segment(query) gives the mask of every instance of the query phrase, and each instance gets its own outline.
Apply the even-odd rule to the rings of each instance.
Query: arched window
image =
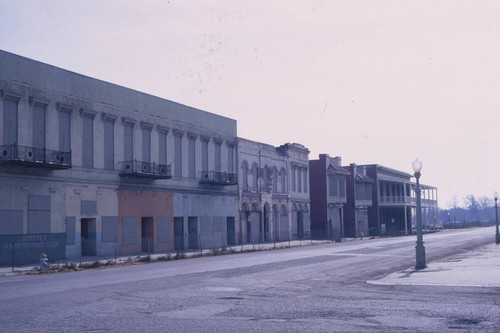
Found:
[[[253,181],[252,190],[254,191],[258,191],[258,167],[256,163],[255,162],[252,166],[252,171]]]
[[[278,176],[278,172],[276,167],[273,167],[272,172],[272,191],[273,193],[277,193],[278,192],[277,188]]]
[[[242,164],[241,169],[242,167],[242,188],[244,191],[248,191],[248,163],[245,161],[243,161]]]
[[[281,171],[281,193],[286,193],[286,172],[285,168],[282,168]]]

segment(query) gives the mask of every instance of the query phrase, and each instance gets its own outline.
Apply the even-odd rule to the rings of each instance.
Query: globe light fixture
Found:
[[[415,173],[420,173],[421,170],[423,165],[422,160],[421,162],[418,158],[416,159],[412,162],[412,166]]]
[[[416,229],[417,233],[416,252],[416,262],[415,269],[423,269],[426,267],[425,248],[423,244],[422,226],[421,207],[421,192],[419,180],[421,175],[420,171],[421,171],[423,163],[419,159],[415,159],[412,164],[413,169],[416,180],[416,185],[415,189],[416,197]]]

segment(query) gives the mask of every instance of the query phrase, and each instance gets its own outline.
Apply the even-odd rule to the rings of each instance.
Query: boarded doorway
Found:
[[[264,206],[263,216],[264,230],[264,240],[265,242],[269,242],[271,240],[270,237],[270,218],[271,220],[270,211],[270,207],[268,203],[267,202]]]
[[[188,217],[188,226],[189,248],[192,249],[198,249],[198,221],[197,217]]]
[[[304,235],[303,217],[303,213],[302,211],[298,211],[297,214],[297,234],[299,239],[303,239]]]
[[[184,249],[184,240],[183,233],[184,235],[183,226],[183,217],[174,217],[174,249],[180,251]]]
[[[235,229],[235,218],[233,217],[227,217],[227,244],[230,245],[234,245],[236,244]]]
[[[142,217],[141,220],[141,251],[144,252],[150,253],[154,251],[153,246],[154,234],[153,221],[153,217]]]
[[[96,218],[85,218],[81,220],[81,240],[82,244],[81,249],[82,250],[81,254],[85,256],[96,256]]]

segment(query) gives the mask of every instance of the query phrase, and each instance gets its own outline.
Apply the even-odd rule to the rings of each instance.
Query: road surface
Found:
[[[394,285],[367,283],[413,266],[415,259],[415,236],[392,238],[355,240],[343,243],[209,257],[57,274],[0,277],[0,332],[224,332],[420,332],[471,331],[500,332],[500,288],[420,285]],[[493,227],[439,232],[423,236],[428,262],[459,254],[494,241]]]

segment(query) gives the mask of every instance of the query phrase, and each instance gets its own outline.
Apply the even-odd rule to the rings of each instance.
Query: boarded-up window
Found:
[[[23,234],[23,210],[0,210],[0,235],[6,235]]]
[[[175,134],[174,139],[174,176],[178,178],[182,178],[182,134]]]
[[[159,139],[159,163],[162,164],[166,164],[167,162],[167,144],[166,142],[167,138],[167,134],[164,132],[160,132],[158,133]]]
[[[93,117],[83,116],[83,123],[82,142],[83,146],[82,147],[82,154],[83,160],[82,164],[84,168],[93,168]]]
[[[59,112],[59,150],[64,151],[62,152],[67,152],[71,151],[71,130],[70,132],[71,124],[71,110],[63,109]]]
[[[123,217],[122,220],[122,243],[125,244],[136,244],[137,242],[137,217]]]
[[[104,123],[104,161],[106,170],[114,170],[114,121],[106,120]]]
[[[297,170],[297,183],[298,187],[297,185],[298,192],[301,192],[302,190],[302,170],[303,169],[299,168]]]
[[[228,172],[230,173],[234,173],[234,146],[232,145],[228,145]]]
[[[66,241],[67,245],[74,245],[75,243],[76,235],[76,231],[75,224],[76,218],[74,217],[66,217]]]
[[[215,142],[215,156],[214,154],[215,171],[221,171],[221,142]]]
[[[278,172],[275,166],[272,171],[272,191],[275,193],[277,193],[278,189],[277,185],[278,179]]]
[[[253,164],[252,167],[252,180],[253,178],[252,185],[252,190],[254,191],[258,191],[258,168],[257,164]]]
[[[160,217],[162,216],[158,217],[158,242],[170,242],[171,240],[171,233],[170,228],[171,230],[170,223],[170,217]]]
[[[285,168],[282,168],[281,171],[281,193],[286,193],[286,172]]]
[[[126,123],[124,127],[124,160],[127,161],[133,161],[133,124]]]
[[[371,183],[356,183],[356,200],[371,200],[372,198],[371,194],[372,188],[372,187]]]
[[[304,174],[303,172],[304,177],[303,180],[303,184],[304,192],[307,192],[308,190],[308,170],[306,169],[304,169]]]
[[[242,180],[243,184],[242,185],[242,189],[246,191],[248,190],[248,164],[245,162],[243,162],[242,167]]]
[[[188,164],[189,178],[195,179],[195,143],[196,137],[190,136],[189,139],[189,148],[188,146],[189,152]]]
[[[345,177],[341,177],[339,180],[339,196],[344,197],[346,196],[346,181]]]
[[[35,105],[33,107],[33,147],[38,148],[45,148],[45,129],[46,115],[46,111],[45,106]]]
[[[3,102],[3,145],[12,145],[18,143],[18,104],[17,100],[12,100],[6,97]]]
[[[82,200],[81,203],[81,213],[84,214],[96,214],[97,212],[97,202],[95,201],[90,201]]]
[[[51,205],[50,196],[30,195],[28,203],[28,233],[31,234],[50,233],[51,215],[51,210],[50,212]]]
[[[150,162],[151,160],[151,129],[149,128],[143,128],[142,131],[142,161],[145,162]]]
[[[202,171],[209,171],[208,168],[208,140],[206,139],[202,139]]]
[[[333,176],[329,176],[329,195],[332,196],[339,196],[339,181],[338,177]]]
[[[113,242],[117,241],[118,235],[118,222],[119,220],[117,216],[103,216],[102,219],[102,242]]]
[[[50,196],[34,195],[30,195],[29,198],[29,210],[35,210],[50,211],[50,205],[51,201],[50,200]]]

